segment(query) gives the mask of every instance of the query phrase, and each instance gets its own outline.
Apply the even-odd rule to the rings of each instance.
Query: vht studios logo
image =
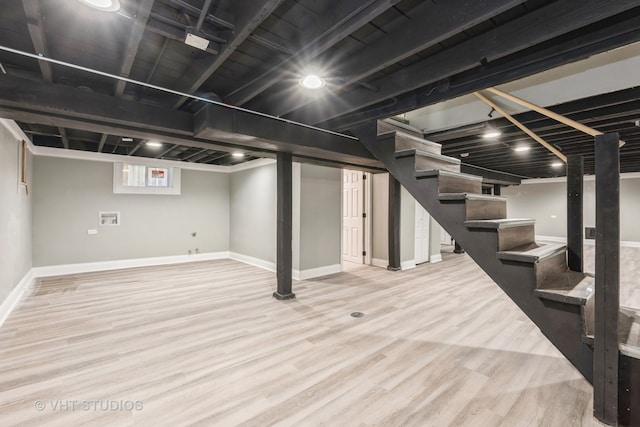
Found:
[[[37,400],[34,404],[36,410],[41,411],[48,409],[55,412],[74,411],[100,411],[104,412],[131,411],[141,411],[143,408],[143,401],[119,400],[65,400],[57,399],[55,400]]]

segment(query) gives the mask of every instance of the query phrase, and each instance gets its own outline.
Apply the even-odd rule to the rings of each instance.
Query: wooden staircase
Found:
[[[385,165],[388,170],[451,236],[463,247],[468,254],[502,289],[539,328],[542,332],[582,374],[589,381],[593,383],[594,278],[584,273],[571,271],[567,267],[566,245],[535,242],[534,219],[507,219],[506,198],[482,195],[482,177],[460,173],[460,160],[441,155],[440,145],[398,130],[391,130],[378,135],[377,141],[361,141]],[[635,350],[622,344],[621,356],[631,368],[632,374],[625,372],[620,375],[635,375],[635,383],[633,392],[620,397],[621,404],[620,413],[628,406],[623,399],[640,399],[637,388],[640,384],[638,361],[640,356]],[[639,325],[638,317],[628,320],[631,311],[623,312],[627,323]],[[631,335],[621,330],[620,338]]]

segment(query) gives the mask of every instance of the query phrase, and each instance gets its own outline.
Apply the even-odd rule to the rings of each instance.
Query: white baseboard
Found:
[[[35,278],[33,273],[33,269],[30,269],[0,305],[0,328],[2,325],[22,299],[25,296],[31,291],[33,282]]]
[[[431,255],[429,261],[431,263],[435,263],[440,262],[443,260],[441,254],[434,254],[436,255]]]
[[[319,267],[303,270],[298,270],[294,269],[292,272],[293,279],[298,280],[306,280],[328,275],[338,273],[342,271],[342,264],[333,264],[335,265],[330,265]]]
[[[276,272],[276,263],[249,256],[233,252],[229,252],[228,257],[231,259],[261,268],[265,269],[272,272]]]
[[[401,262],[401,270],[407,270],[411,269],[416,268],[415,258],[411,260]]]
[[[535,236],[536,241],[544,241],[562,243],[566,243],[567,239],[564,237],[549,236],[539,235]],[[640,242],[634,241],[620,241],[620,247],[629,247],[640,248]],[[595,239],[586,239],[582,242],[586,246],[591,246],[595,245]]]
[[[385,268],[387,268],[388,264],[388,260],[384,259],[372,258],[371,261],[371,265],[374,266]]]
[[[193,262],[223,259],[229,258],[229,252],[217,252],[213,253],[203,253],[199,254],[144,258],[83,263],[36,267],[32,268],[34,277],[47,277],[82,273],[142,267]]]

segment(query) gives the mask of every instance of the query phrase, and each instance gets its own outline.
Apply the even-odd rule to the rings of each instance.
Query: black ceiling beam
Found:
[[[592,55],[640,41],[640,15],[634,11],[627,17],[620,18],[614,25],[603,25],[592,31],[550,42],[537,49],[529,50],[513,58],[509,58],[477,67],[471,74],[452,77],[446,85],[431,84],[379,103],[367,108],[318,124],[322,127],[337,130],[344,130],[373,119],[389,117],[469,93],[523,78],[550,69],[586,58]]]
[[[100,133],[111,133],[143,139],[152,139],[185,146],[228,151],[240,149],[249,154],[261,157],[272,157],[278,151],[292,152],[296,159],[312,159],[335,165],[353,165],[379,170],[382,166],[356,139],[260,114],[223,105],[211,104],[200,111],[197,116],[199,127],[194,127],[194,114],[116,97],[88,92],[84,90],[67,86],[16,78],[6,75],[0,77],[0,116],[28,123],[36,123]]]
[[[345,63],[340,66],[345,79],[337,84],[332,85],[332,91],[338,91],[406,58],[474,26],[496,15],[522,3],[522,0],[486,0],[480,1],[450,0],[446,2],[424,2],[417,6],[406,19],[399,19],[385,30],[386,34],[346,59]],[[272,108],[266,110],[278,116],[283,116],[314,101],[310,98],[303,101],[284,95]]]
[[[40,2],[31,0],[22,0],[22,4],[24,9],[27,22],[27,26],[30,36],[33,45],[36,53],[48,57],[49,53],[46,41],[44,35],[42,14],[40,8]],[[52,68],[50,63],[45,61],[38,61],[43,79],[48,82],[52,82],[53,80]]]
[[[483,177],[483,182],[485,183],[509,185],[519,185],[523,176],[501,172],[464,163],[461,163],[461,172]]]
[[[180,91],[188,93],[193,93],[200,88],[204,82],[210,78],[216,71],[227,59],[250,35],[284,0],[237,0],[232,3],[236,13],[236,29],[228,43],[216,57],[212,59],[207,59],[205,65],[192,65],[184,80],[189,83]],[[178,108],[188,99],[182,96],[172,107]]]
[[[60,134],[60,138],[65,149],[69,149],[70,145],[68,136],[64,127],[59,127],[58,129]]]
[[[362,89],[354,89],[340,97],[340,101],[325,103],[331,106],[319,112],[314,104],[301,109],[289,116],[292,120],[318,124],[408,92],[429,84],[435,83],[459,73],[474,69],[482,64],[488,64],[518,52],[638,6],[637,0],[623,0],[613,3],[608,0],[585,0],[578,3],[567,1],[557,1],[529,13],[395,72],[373,83],[379,87],[378,93]]]
[[[109,136],[108,134],[104,133],[101,136],[98,146],[97,152],[100,153],[101,153],[106,143]]]
[[[141,0],[137,11],[134,17],[130,33],[125,48],[124,53],[119,72],[120,76],[128,78],[129,76],[141,42],[150,13],[155,0]],[[120,80],[117,81],[115,90],[116,96],[123,96],[127,81]]]
[[[275,64],[266,72],[252,79],[246,84],[226,95],[225,101],[233,105],[243,105],[288,75],[290,66],[302,58],[306,61],[313,59],[375,18],[400,1],[401,0],[369,0],[365,3],[361,0],[341,0],[335,5],[335,9],[330,14],[326,14],[326,21],[317,25],[322,31],[313,35],[310,40],[305,41],[303,47],[293,55],[281,62]]]

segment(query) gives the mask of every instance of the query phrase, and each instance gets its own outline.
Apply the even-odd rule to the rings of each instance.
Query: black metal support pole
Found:
[[[388,244],[389,264],[387,269],[393,271],[397,271],[401,269],[400,250],[400,227],[401,205],[401,184],[389,173],[389,188],[388,211]]]
[[[462,254],[466,252],[464,250],[461,246],[457,241],[454,241],[454,253],[458,254]]]
[[[295,295],[292,291],[292,157],[291,153],[277,152],[277,246],[276,263],[277,291],[272,294],[274,298],[281,300],[294,299]]]
[[[572,155],[567,157],[567,260],[569,269],[578,272],[583,272],[583,183],[584,167],[583,156],[579,155]]]
[[[619,255],[620,233],[619,215],[620,211],[619,188],[619,137],[616,132],[595,137],[596,208],[596,250],[595,273],[595,324],[594,355],[594,415],[598,420],[611,425],[617,424],[618,414],[618,363],[619,359],[618,342],[619,296]]]
[[[493,195],[498,196],[502,195],[501,194],[501,185],[499,184],[494,184],[493,191]]]

